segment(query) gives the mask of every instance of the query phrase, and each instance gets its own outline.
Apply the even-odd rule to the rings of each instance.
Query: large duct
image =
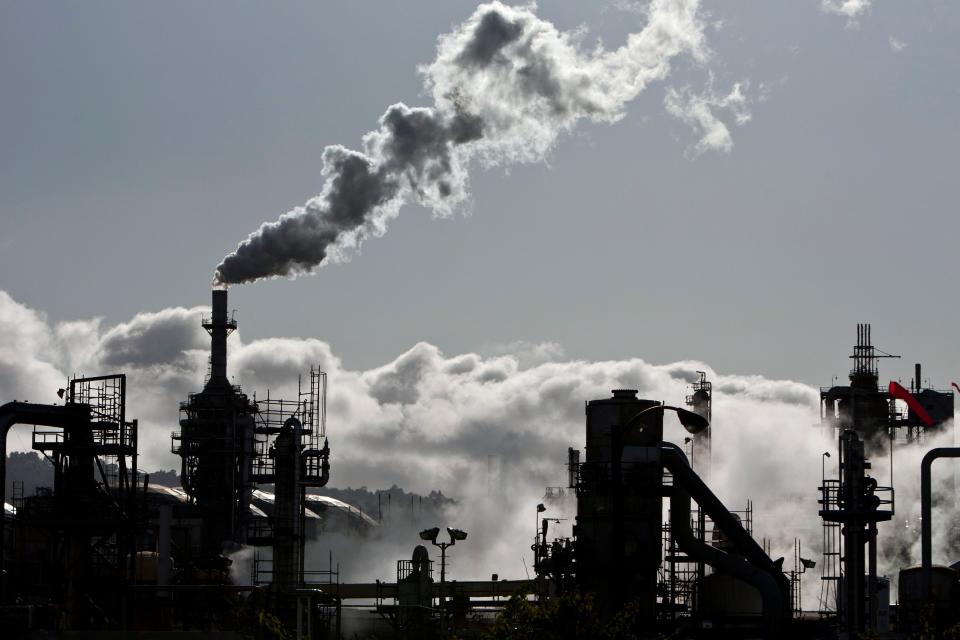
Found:
[[[675,444],[664,442],[659,445],[663,466],[673,474],[674,484],[670,489],[670,517],[671,533],[679,548],[691,558],[722,570],[756,587],[762,597],[764,636],[769,640],[779,638],[782,624],[787,615],[789,599],[789,584],[777,563],[773,562],[733,515],[728,511],[691,468],[684,453]],[[699,540],[691,528],[691,495],[743,557],[729,554]]]

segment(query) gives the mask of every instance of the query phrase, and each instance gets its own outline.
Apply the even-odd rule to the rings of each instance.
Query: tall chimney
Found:
[[[228,317],[227,306],[227,289],[213,289],[212,294],[212,314],[209,320],[204,325],[211,337],[211,380],[226,381],[227,351],[227,337],[232,330],[236,328],[236,323]]]

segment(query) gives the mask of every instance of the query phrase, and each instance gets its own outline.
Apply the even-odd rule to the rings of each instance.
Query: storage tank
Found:
[[[640,603],[639,622],[653,622],[655,617],[657,572],[661,558],[662,474],[658,445],[662,439],[662,411],[652,411],[637,419],[640,412],[661,404],[655,401],[638,399],[636,390],[613,390],[611,397],[588,402],[586,408],[586,457],[579,469],[575,554],[579,587],[582,592],[594,593],[601,608],[601,617],[607,619],[625,603],[637,599]],[[622,426],[630,424],[630,428],[623,432]]]
[[[959,619],[957,608],[960,603],[960,594],[957,587],[958,575],[956,571],[947,566],[935,565],[931,567],[931,578],[930,583],[932,608],[925,608],[928,603],[923,591],[922,566],[909,567],[900,571],[898,589],[897,629],[902,633],[919,633],[924,628],[935,626],[939,638],[940,633]]]
[[[715,626],[725,626],[737,618],[755,618],[762,615],[762,598],[757,588],[737,578],[724,573],[714,573],[705,576],[701,581],[698,613],[706,620],[711,620]]]

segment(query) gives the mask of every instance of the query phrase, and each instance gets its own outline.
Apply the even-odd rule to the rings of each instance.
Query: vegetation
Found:
[[[518,640],[525,639],[548,640],[629,640],[642,637],[634,627],[640,605],[636,601],[629,603],[607,622],[602,624],[593,596],[589,594],[567,593],[558,598],[537,602],[528,601],[525,596],[514,596],[497,619],[485,636],[489,640]]]

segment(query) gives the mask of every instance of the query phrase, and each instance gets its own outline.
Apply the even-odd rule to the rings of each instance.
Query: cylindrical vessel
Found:
[[[655,616],[657,570],[661,561],[662,477],[658,445],[662,438],[662,411],[654,410],[638,418],[640,412],[657,406],[659,402],[637,399],[635,390],[615,390],[610,398],[591,401],[586,405],[586,457],[580,468],[575,549],[578,581],[581,591],[594,593],[603,618],[609,618],[624,604],[637,598],[641,604],[640,623],[653,623]]]

